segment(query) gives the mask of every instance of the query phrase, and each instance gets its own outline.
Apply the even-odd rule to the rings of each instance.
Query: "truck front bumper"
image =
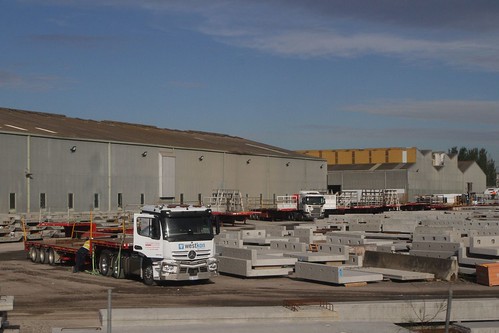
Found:
[[[204,261],[202,262],[178,262],[174,264],[168,263],[163,262],[161,266],[160,275],[160,280],[169,281],[177,281],[200,280],[205,280],[209,279],[218,275],[217,266],[217,261],[212,261],[208,262]]]

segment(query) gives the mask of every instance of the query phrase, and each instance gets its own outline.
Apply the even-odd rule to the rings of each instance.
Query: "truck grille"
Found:
[[[173,251],[172,253],[172,257],[177,260],[196,260],[208,258],[211,255],[210,250],[195,250],[196,256],[193,258],[189,258],[189,252],[194,251],[192,250],[184,250],[180,251]]]

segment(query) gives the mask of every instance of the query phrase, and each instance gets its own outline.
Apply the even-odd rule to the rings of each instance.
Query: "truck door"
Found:
[[[163,258],[163,240],[160,220],[159,217],[151,214],[134,214],[134,232],[133,247],[134,251],[138,252],[149,258]]]

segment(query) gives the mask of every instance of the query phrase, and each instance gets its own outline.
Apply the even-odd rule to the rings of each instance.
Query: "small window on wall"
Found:
[[[140,204],[143,205],[145,204],[145,197],[144,193],[141,193],[140,198]]]
[[[72,210],[73,208],[74,210],[74,194],[72,193],[68,193],[68,209]]]
[[[122,193],[118,193],[118,199],[117,197],[118,202],[117,205],[118,203],[118,208],[121,209],[123,208],[123,198]]]
[[[94,209],[99,209],[100,205],[100,200],[99,195],[100,194],[96,193],[94,195]]]
[[[14,193],[10,193],[9,196],[9,210],[14,211],[16,210],[16,194]]]
[[[40,209],[46,209],[46,194],[44,193],[40,193]]]

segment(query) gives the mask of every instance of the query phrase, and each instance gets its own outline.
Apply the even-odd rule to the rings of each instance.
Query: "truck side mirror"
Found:
[[[215,229],[215,233],[216,235],[220,234],[220,220],[218,216],[217,216],[213,218],[212,219],[212,226],[214,223]]]

